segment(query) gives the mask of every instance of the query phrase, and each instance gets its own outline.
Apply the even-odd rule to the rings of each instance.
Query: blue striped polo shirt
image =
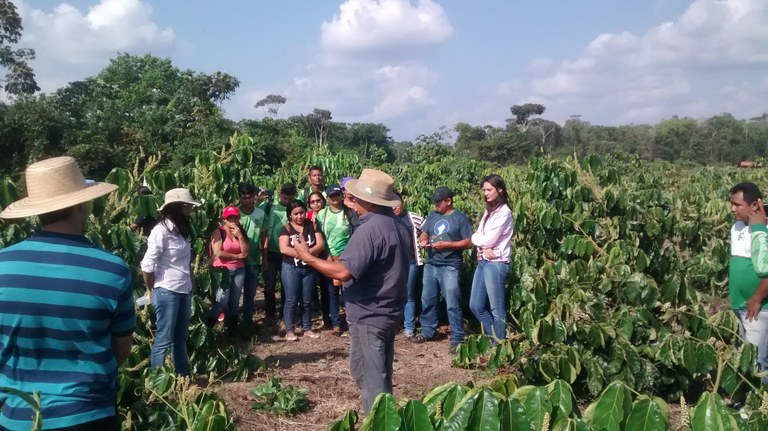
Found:
[[[115,402],[118,385],[116,360],[111,349],[111,338],[131,335],[135,327],[135,316],[130,269],[120,258],[93,245],[85,237],[40,231],[27,240],[0,251],[0,387],[9,387],[30,393],[36,391],[40,393],[44,428],[63,428],[115,415]],[[3,406],[0,415],[0,425],[11,430],[30,430],[33,412],[21,398],[4,393],[0,395]]]

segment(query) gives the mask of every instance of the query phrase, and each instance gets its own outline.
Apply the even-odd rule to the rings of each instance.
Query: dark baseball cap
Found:
[[[448,187],[442,186],[437,188],[436,188],[433,194],[432,200],[435,202],[441,201],[453,197],[453,193]]]
[[[328,186],[325,190],[326,197],[327,196],[331,196],[335,194],[341,194],[342,190],[340,186],[335,184]]]

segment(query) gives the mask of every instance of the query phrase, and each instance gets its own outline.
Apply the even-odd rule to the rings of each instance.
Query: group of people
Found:
[[[309,187],[300,194],[294,184],[283,185],[277,196],[248,184],[239,186],[239,205],[224,207],[219,225],[210,233],[210,263],[225,281],[218,289],[205,322],[212,326],[222,319],[227,330],[235,332],[240,324],[253,324],[255,292],[263,275],[266,318],[274,321],[281,310],[287,342],[302,336],[317,338],[311,322],[312,302],[319,282],[324,324],[335,334],[350,336],[350,367],[362,394],[364,409],[367,413],[379,392],[391,392],[394,338],[404,322],[406,336],[416,343],[434,339],[440,291],[447,302],[453,350],[463,338],[458,273],[462,265],[462,250],[477,246],[478,267],[473,280],[470,307],[494,342],[505,337],[506,318],[504,294],[509,263],[512,222],[506,187],[498,175],[484,177],[482,187],[487,207],[474,233],[466,216],[453,208],[453,192],[443,186],[434,191],[435,211],[425,218],[407,211],[390,175],[374,169],[364,169],[359,178],[345,177],[340,184],[324,186],[322,169],[313,166],[309,173]],[[115,191],[115,185],[85,180],[74,158],[60,157],[31,164],[25,172],[28,196],[2,210],[0,218],[38,217],[40,228],[31,238],[0,251],[0,387],[40,392],[45,429],[109,430],[120,429],[115,404],[118,386],[117,369],[130,352],[136,323],[131,272],[127,265],[112,253],[95,247],[84,235],[91,200]],[[146,219],[136,220],[130,228],[149,234],[140,268],[155,311],[157,328],[151,351],[150,366],[163,366],[170,351],[177,374],[190,375],[187,343],[194,285],[191,214],[200,204],[186,188],[168,190],[151,228]],[[2,394],[1,429],[28,429],[33,412],[20,397]],[[422,333],[415,334],[415,288],[423,264]],[[279,310],[275,293],[279,275],[283,289]],[[347,323],[340,318],[340,303],[343,299]],[[421,249],[426,249],[426,262],[422,261]]]

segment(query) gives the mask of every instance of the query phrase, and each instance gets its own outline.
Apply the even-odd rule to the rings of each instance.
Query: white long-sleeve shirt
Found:
[[[484,213],[477,230],[471,237],[472,242],[478,249],[478,258],[492,262],[509,262],[511,254],[510,244],[513,232],[513,221],[511,209],[506,205],[502,204],[489,215],[487,209]],[[496,256],[494,259],[489,260],[484,257],[482,253],[483,249],[492,249]]]
[[[176,227],[169,219],[157,224],[152,230],[148,238],[147,250],[140,264],[142,272],[154,274],[154,288],[162,288],[179,293],[191,293],[192,285],[190,264],[191,260],[191,243],[181,235]]]

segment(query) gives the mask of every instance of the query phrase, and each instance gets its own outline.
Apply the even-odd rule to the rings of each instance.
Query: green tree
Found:
[[[273,117],[277,115],[279,110],[282,105],[286,103],[286,98],[280,95],[270,94],[264,98],[259,100],[254,106],[257,109],[261,108],[264,109],[265,113]]]
[[[507,123],[510,125],[515,125],[523,131],[526,131],[530,124],[531,117],[538,115],[542,115],[546,109],[545,105],[533,103],[528,103],[520,105],[514,105],[509,109],[514,117],[513,119],[507,119]]]
[[[68,151],[79,157],[85,168],[104,175],[114,166],[125,166],[141,154],[162,153],[166,163],[178,166],[189,163],[202,148],[209,148],[228,138],[234,128],[233,124],[224,118],[219,104],[231,96],[240,83],[236,78],[225,73],[217,72],[209,75],[176,68],[169,60],[148,55],[140,56],[122,54],[110,61],[109,65],[97,75],[80,82],[75,82],[55,93],[60,109],[72,120],[72,126],[63,142]]]
[[[28,62],[35,59],[35,51],[30,48],[14,48],[21,38],[23,28],[21,19],[14,4],[7,0],[0,0],[0,64],[6,71],[3,87],[6,93],[13,95],[30,94],[40,90],[35,79],[34,73]]]

